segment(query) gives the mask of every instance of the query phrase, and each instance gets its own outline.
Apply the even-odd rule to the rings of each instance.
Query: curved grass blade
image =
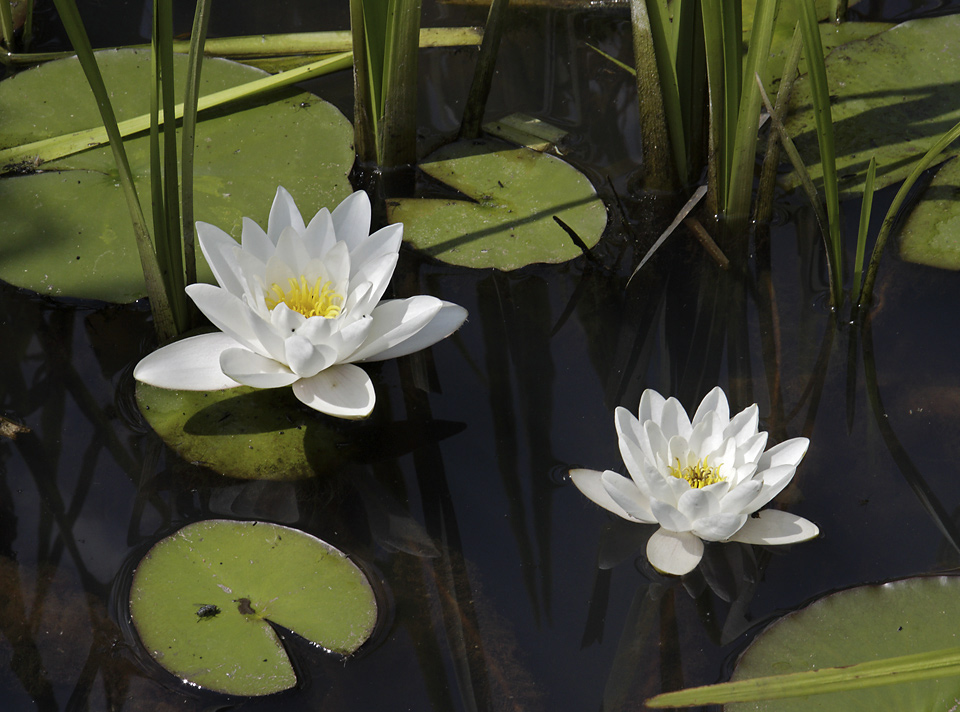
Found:
[[[857,242],[851,294],[855,296],[859,294],[863,272],[863,264],[866,241],[872,209],[876,171],[876,157],[871,157],[867,170],[862,200]]]

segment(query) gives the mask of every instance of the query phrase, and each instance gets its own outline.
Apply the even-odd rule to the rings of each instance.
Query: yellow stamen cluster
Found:
[[[675,466],[670,466],[670,474],[677,478],[686,480],[692,488],[698,489],[713,484],[724,481],[724,477],[720,476],[718,468],[710,467],[707,463],[707,457],[691,466],[681,467],[679,459],[677,457]]]
[[[312,287],[308,284],[306,277],[301,275],[299,279],[289,278],[289,288],[286,292],[279,284],[272,284],[266,298],[266,304],[269,309],[273,309],[282,302],[292,310],[300,313],[307,317],[320,316],[326,318],[332,318],[338,316],[342,310],[343,296],[335,291],[331,282],[318,279]]]

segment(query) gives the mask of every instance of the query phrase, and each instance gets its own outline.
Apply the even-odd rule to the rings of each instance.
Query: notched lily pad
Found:
[[[129,215],[110,148],[104,146],[40,165],[42,172],[0,178],[0,204],[17,208],[0,211],[0,279],[40,293],[127,303],[145,296],[145,288]],[[264,99],[201,113],[197,131],[195,165],[195,217],[239,236],[243,215],[265,224],[271,196],[281,184],[305,207],[333,207],[352,191],[347,176],[354,162],[351,125],[335,107],[311,94],[279,89],[270,104]],[[0,83],[0,149],[102,125],[98,110],[77,59],[64,59],[22,72]],[[110,50],[96,53],[116,113],[120,121],[149,112],[150,54],[145,50]],[[202,95],[265,77],[261,70],[225,60],[207,59],[202,68]],[[148,223],[150,218],[148,137],[144,133],[124,141]],[[212,281],[212,276],[198,251],[200,280]],[[185,74],[186,57],[174,56],[179,77]]]
[[[732,679],[737,680],[859,663],[867,661],[957,647],[959,643],[956,622],[960,617],[960,577],[941,576],[912,578],[879,585],[862,586],[830,595],[780,619],[765,630],[740,657]],[[725,705],[726,712],[745,712],[750,709],[774,712],[874,712],[881,710],[912,712],[919,710],[952,710],[960,696],[960,681],[956,677],[788,699]]]
[[[475,201],[450,199],[408,199],[388,200],[387,207],[390,222],[404,222],[404,239],[425,253],[447,263],[477,268],[516,269],[532,263],[559,263],[578,257],[582,252],[567,233],[553,218],[557,217],[574,230],[588,249],[600,240],[607,219],[605,207],[587,178],[573,167],[556,157],[490,139],[451,143],[428,156],[419,166],[424,172]]]
[[[326,417],[303,407],[288,388],[260,389],[245,387],[219,391],[173,391],[138,383],[136,387],[137,402],[147,421],[163,440],[185,460],[198,463],[222,474],[243,479],[274,480],[296,480],[335,470],[346,459],[345,437],[329,426]]]
[[[900,254],[903,259],[910,262],[953,270],[960,270],[960,163],[955,158],[940,168],[907,218],[900,232]]]
[[[271,623],[275,623],[335,653],[348,656],[357,650],[371,635],[377,619],[377,602],[366,576],[343,552],[304,532],[271,523],[209,520],[190,524],[157,543],[139,563],[133,577],[130,596],[130,617],[145,648],[162,667],[188,682],[222,693],[240,695],[268,695],[296,685],[295,671]]]

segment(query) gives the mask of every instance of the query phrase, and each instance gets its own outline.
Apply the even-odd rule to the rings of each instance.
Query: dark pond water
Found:
[[[960,385],[957,275],[899,262],[892,249],[882,267],[876,311],[867,335],[834,320],[826,308],[821,247],[802,202],[785,198],[769,237],[769,270],[757,259],[742,279],[719,273],[687,236],[677,236],[628,288],[625,277],[661,227],[652,204],[628,199],[627,188],[640,159],[632,83],[583,46],[587,39],[622,57],[628,52],[625,11],[521,9],[506,40],[489,112],[531,112],[572,131],[566,155],[594,179],[610,206],[612,228],[597,252],[601,265],[584,260],[504,274],[450,268],[406,255],[398,271],[397,290],[430,293],[466,306],[471,318],[458,334],[425,355],[373,368],[379,404],[372,423],[344,431],[365,444],[352,463],[311,482],[270,483],[227,480],[178,459],[145,425],[133,400],[132,366],[156,345],[147,308],[45,301],[7,287],[0,288],[2,411],[31,429],[14,440],[0,439],[0,702],[2,710],[588,710],[641,709],[643,698],[665,689],[717,681],[767,620],[827,591],[867,582],[956,568],[960,554],[940,532],[931,510],[952,528],[960,508]],[[316,534],[365,562],[381,581],[385,614],[374,640],[345,662],[291,638],[302,684],[290,692],[264,699],[232,699],[191,688],[161,670],[138,647],[123,605],[132,568],[149,545],[185,523],[209,517],[274,520]],[[569,466],[622,469],[611,415],[618,404],[634,410],[645,387],[676,395],[690,408],[717,383],[726,389],[736,409],[758,401],[764,426],[778,440],[803,434],[813,442],[793,484],[778,501],[821,526],[820,539],[775,552],[736,545],[710,546],[704,566],[683,581],[660,577],[648,568],[641,547],[652,529],[620,523],[581,496],[565,477]],[[270,4],[213,9],[216,34],[346,27],[345,3]],[[469,81],[473,52],[436,50],[423,53],[422,123],[427,131],[454,128]],[[84,5],[97,44],[136,41],[143,11],[140,3],[92,2]],[[957,3],[863,2],[858,14],[892,20],[959,10]],[[482,10],[429,5],[429,23],[480,23]],[[349,78],[344,75],[313,83],[312,88],[349,112]],[[874,383],[883,411],[872,410],[865,385]],[[53,21],[44,30],[55,45]]]

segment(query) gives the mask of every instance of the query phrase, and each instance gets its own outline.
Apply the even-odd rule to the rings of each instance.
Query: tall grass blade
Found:
[[[930,167],[943,151],[955,140],[960,136],[960,123],[957,123],[936,142],[917,163],[898,191],[886,214],[877,237],[868,267],[866,277],[857,304],[857,310],[861,311],[870,303],[879,265],[887,240],[895,222],[900,209],[910,190],[923,172]]]
[[[707,92],[707,75],[703,20],[699,0],[677,0],[673,4],[674,11],[675,43],[684,50],[672,49],[683,129],[686,164],[679,173],[685,183],[689,183],[698,178],[705,162],[706,146],[705,123],[708,119]]]
[[[708,97],[708,182],[707,209],[716,215],[726,203],[728,175],[725,168],[727,164],[726,154],[728,147],[724,139],[726,132],[724,90],[725,81],[722,21],[722,0],[701,0],[702,21],[704,40]]]
[[[506,12],[510,0],[493,0],[490,5],[476,66],[465,106],[459,134],[461,138],[471,139],[479,136],[487,100],[492,82],[497,56],[505,22]],[[604,55],[621,66],[627,67],[608,55]]]
[[[59,15],[97,102],[118,169],[118,177],[130,214],[147,290],[154,316],[155,327],[160,341],[166,341],[175,336],[177,332],[168,297],[136,190],[133,178],[113,109],[88,38],[74,0],[53,0]]]
[[[380,165],[383,169],[416,164],[416,116],[419,38],[422,0],[389,0],[386,43],[383,62],[381,112],[378,134],[380,149]]]
[[[365,18],[372,11],[367,9],[364,0],[350,0],[351,29],[353,46],[355,150],[361,163],[374,164],[378,163],[376,117],[380,107],[379,92],[379,81],[382,76],[382,61],[371,62],[378,59],[382,60],[382,56],[372,54],[371,46],[376,47],[378,41],[383,42],[382,27],[372,22],[369,26]]]
[[[831,275],[831,304],[835,309],[840,307],[842,300],[843,249],[840,228],[839,195],[831,107],[822,45],[814,0],[799,0],[801,9],[800,24],[803,40],[820,153],[823,178],[824,196],[828,218],[829,238],[828,258]]]
[[[670,40],[667,34],[670,21],[660,0],[647,0],[646,4],[648,11],[657,69],[662,97],[664,114],[674,163],[675,176],[682,183],[687,183],[687,154],[684,123],[677,75],[672,53],[670,49]]]
[[[743,62],[743,37],[741,3],[735,1],[721,3],[721,27],[724,70],[724,91],[723,95],[724,111],[724,142],[728,149],[724,154],[725,162],[723,168],[725,175],[732,177],[734,153],[730,148],[735,147],[741,102]]]
[[[194,228],[194,211],[193,194],[194,178],[193,174],[197,118],[197,105],[199,97],[201,71],[210,13],[211,0],[198,0],[196,7],[188,57],[188,73],[183,108],[183,116],[181,136],[181,206],[183,249],[185,281],[188,284],[196,282],[196,254]]]
[[[10,0],[0,0],[0,37],[9,51],[15,51],[13,21],[11,5]]]
[[[660,25],[651,18],[649,7],[656,4],[657,0],[630,0],[634,56],[640,115],[640,122],[645,173],[645,184],[648,189],[671,192],[677,187],[677,177],[666,116],[663,82],[660,72],[654,30],[654,24]],[[664,46],[661,50],[669,60],[669,53]]]
[[[851,294],[855,297],[859,294],[863,273],[863,264],[865,253],[865,248],[872,208],[876,170],[876,158],[872,156],[866,174],[859,221],[858,235],[853,275],[853,283]]]
[[[754,81],[747,81],[743,86],[733,146],[728,190],[725,206],[725,217],[735,233],[741,229],[748,218],[752,195],[761,99],[760,88]],[[777,0],[758,0],[755,11],[754,22],[744,68],[745,76],[765,75],[769,56],[775,18],[778,4]]]

